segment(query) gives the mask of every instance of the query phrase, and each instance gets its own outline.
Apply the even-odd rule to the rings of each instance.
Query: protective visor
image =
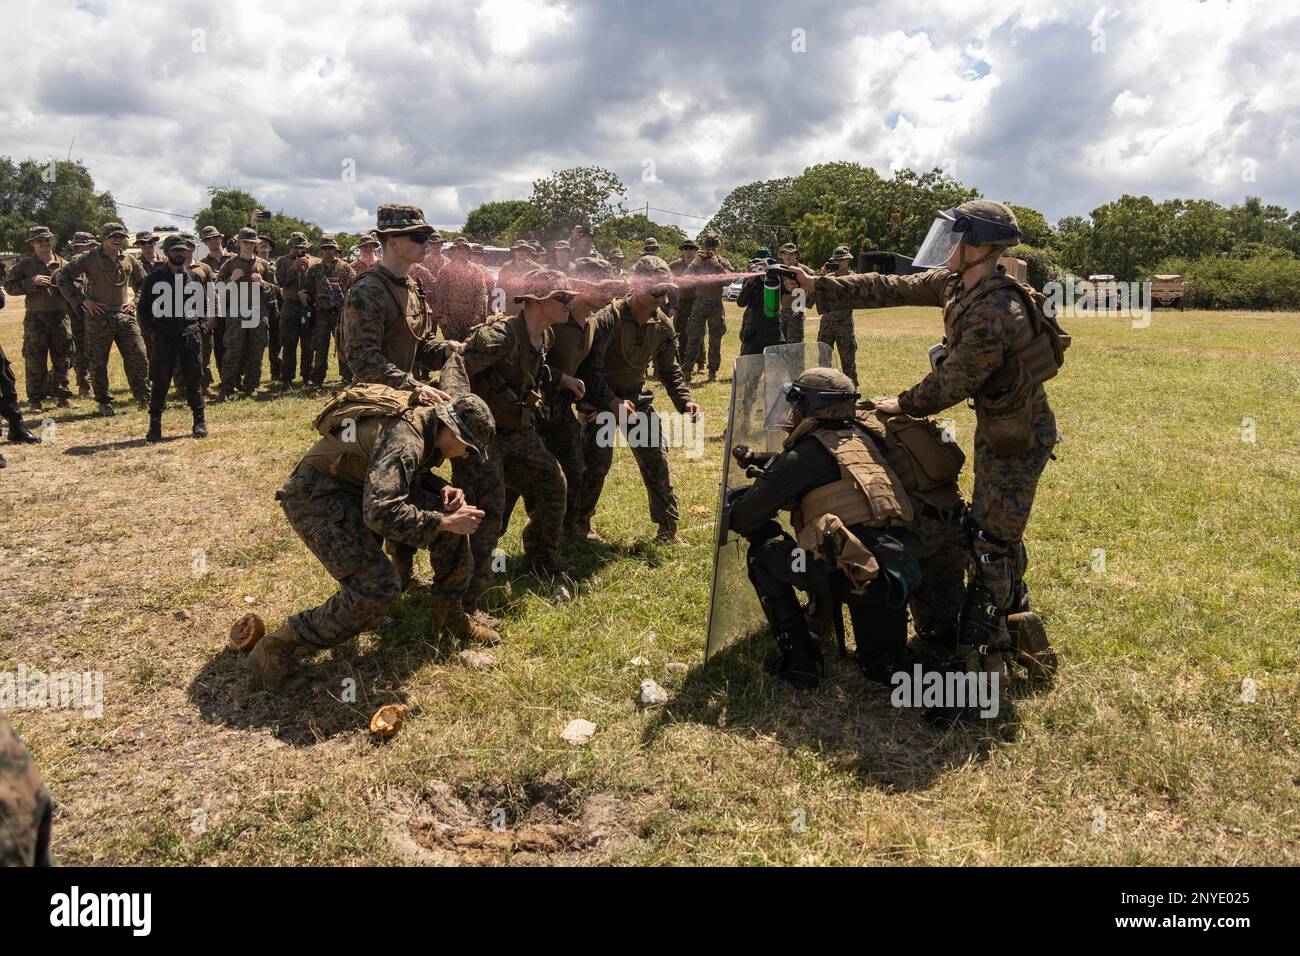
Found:
[[[935,219],[913,260],[913,265],[920,268],[940,268],[945,267],[950,257],[960,244],[965,230],[960,230],[954,210],[947,210],[940,213]]]

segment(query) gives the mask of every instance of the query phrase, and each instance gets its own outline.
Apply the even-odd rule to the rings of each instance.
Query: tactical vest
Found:
[[[360,488],[364,486],[375,444],[384,425],[398,417],[406,417],[410,422],[415,392],[398,390],[379,384],[363,384],[348,387],[329,401],[313,422],[313,426],[323,437],[305,453],[302,461],[335,478]],[[353,440],[344,440],[344,429],[352,431],[347,437]]]
[[[465,345],[472,348],[477,337],[497,334],[503,325],[510,340],[509,351],[503,359],[474,376],[473,389],[486,403],[493,415],[498,433],[521,430],[532,427],[541,399],[542,371],[554,339],[551,328],[544,333],[542,347],[534,350],[522,311],[508,317],[494,315],[485,322],[475,327]]]
[[[955,347],[961,339],[960,319],[978,300],[998,290],[1010,288],[1019,296],[1027,317],[1007,349],[1003,365],[989,376],[974,397],[977,428],[995,453],[1012,455],[1021,453],[1033,446],[1036,439],[1033,428],[1034,407],[1045,397],[1041,384],[1056,375],[1064,361],[1064,353],[1071,340],[1054,318],[1044,314],[1042,294],[1000,271],[971,290],[960,291],[960,277],[954,273],[948,291],[949,297],[944,309],[945,343]]]
[[[560,325],[551,327],[555,339],[547,354],[547,363],[563,373],[571,376],[575,375],[579,366],[589,353],[593,343],[596,323],[590,319],[581,325],[572,319]]]
[[[830,427],[807,418],[787,439],[787,448],[804,435],[811,434],[831,453],[840,469],[841,479],[806,492],[792,511],[792,522],[799,547],[824,562],[830,562],[847,577],[853,591],[860,594],[879,573],[879,565],[873,553],[851,529],[854,524],[880,528],[910,524],[914,518],[912,508],[901,482],[870,438],[855,426]]]
[[[881,451],[853,425],[835,428],[815,426],[805,433],[815,437],[834,458],[840,469],[841,479],[805,493],[792,515],[796,532],[829,512],[837,515],[846,526],[860,523],[873,527],[910,524],[913,514],[904,486]],[[797,428],[792,437],[795,441],[800,434]]]
[[[377,283],[384,291],[389,306],[385,311],[385,331],[381,349],[385,358],[402,371],[412,374],[419,347],[424,335],[431,330],[429,311],[420,285],[408,277],[404,279],[408,293],[403,304],[390,278],[372,269],[353,283],[353,288],[362,283]],[[345,335],[340,333],[345,355],[347,347]]]
[[[908,496],[941,511],[952,511],[962,503],[958,479],[966,458],[955,441],[945,440],[942,430],[929,418],[917,418],[903,414],[884,416],[873,408],[860,406],[856,409],[856,421],[883,449],[886,461],[900,481]]]
[[[633,319],[629,308],[625,313],[626,300],[616,298],[610,305],[615,320],[610,337],[606,344],[601,373],[610,388],[618,395],[625,396],[639,392],[645,384],[647,365],[663,343],[674,339],[674,334],[662,312],[658,311],[645,325]],[[594,316],[588,322],[594,322]]]

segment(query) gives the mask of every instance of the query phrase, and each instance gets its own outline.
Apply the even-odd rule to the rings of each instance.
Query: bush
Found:
[[[1217,309],[1300,310],[1300,260],[1267,258],[1237,259],[1208,256],[1199,260],[1169,259],[1162,261],[1155,271],[1160,274],[1180,274],[1190,284],[1185,305],[1192,308]]]
[[[1004,252],[1008,256],[1024,260],[1027,264],[1028,280],[1030,285],[1041,291],[1047,283],[1052,281],[1064,283],[1067,274],[1057,260],[1055,254],[1049,250],[1022,244],[1009,248]]]

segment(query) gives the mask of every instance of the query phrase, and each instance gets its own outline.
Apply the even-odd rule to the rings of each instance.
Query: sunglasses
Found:
[[[443,241],[440,237],[436,237],[431,234],[425,233],[412,233],[410,234],[403,234],[403,237],[421,245],[431,242],[441,243]]]

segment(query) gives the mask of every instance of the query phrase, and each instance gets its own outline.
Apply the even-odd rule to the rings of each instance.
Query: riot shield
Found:
[[[752,482],[730,453],[738,445],[746,445],[757,451],[779,452],[787,432],[776,423],[783,419],[786,402],[782,385],[798,377],[805,367],[830,364],[829,345],[812,342],[770,347],[761,355],[744,355],[735,360],[732,382],[732,392],[724,443],[719,504],[715,529],[715,550],[705,661],[731,643],[745,637],[764,626],[764,614],[746,573],[747,541],[729,530],[728,491]]]

